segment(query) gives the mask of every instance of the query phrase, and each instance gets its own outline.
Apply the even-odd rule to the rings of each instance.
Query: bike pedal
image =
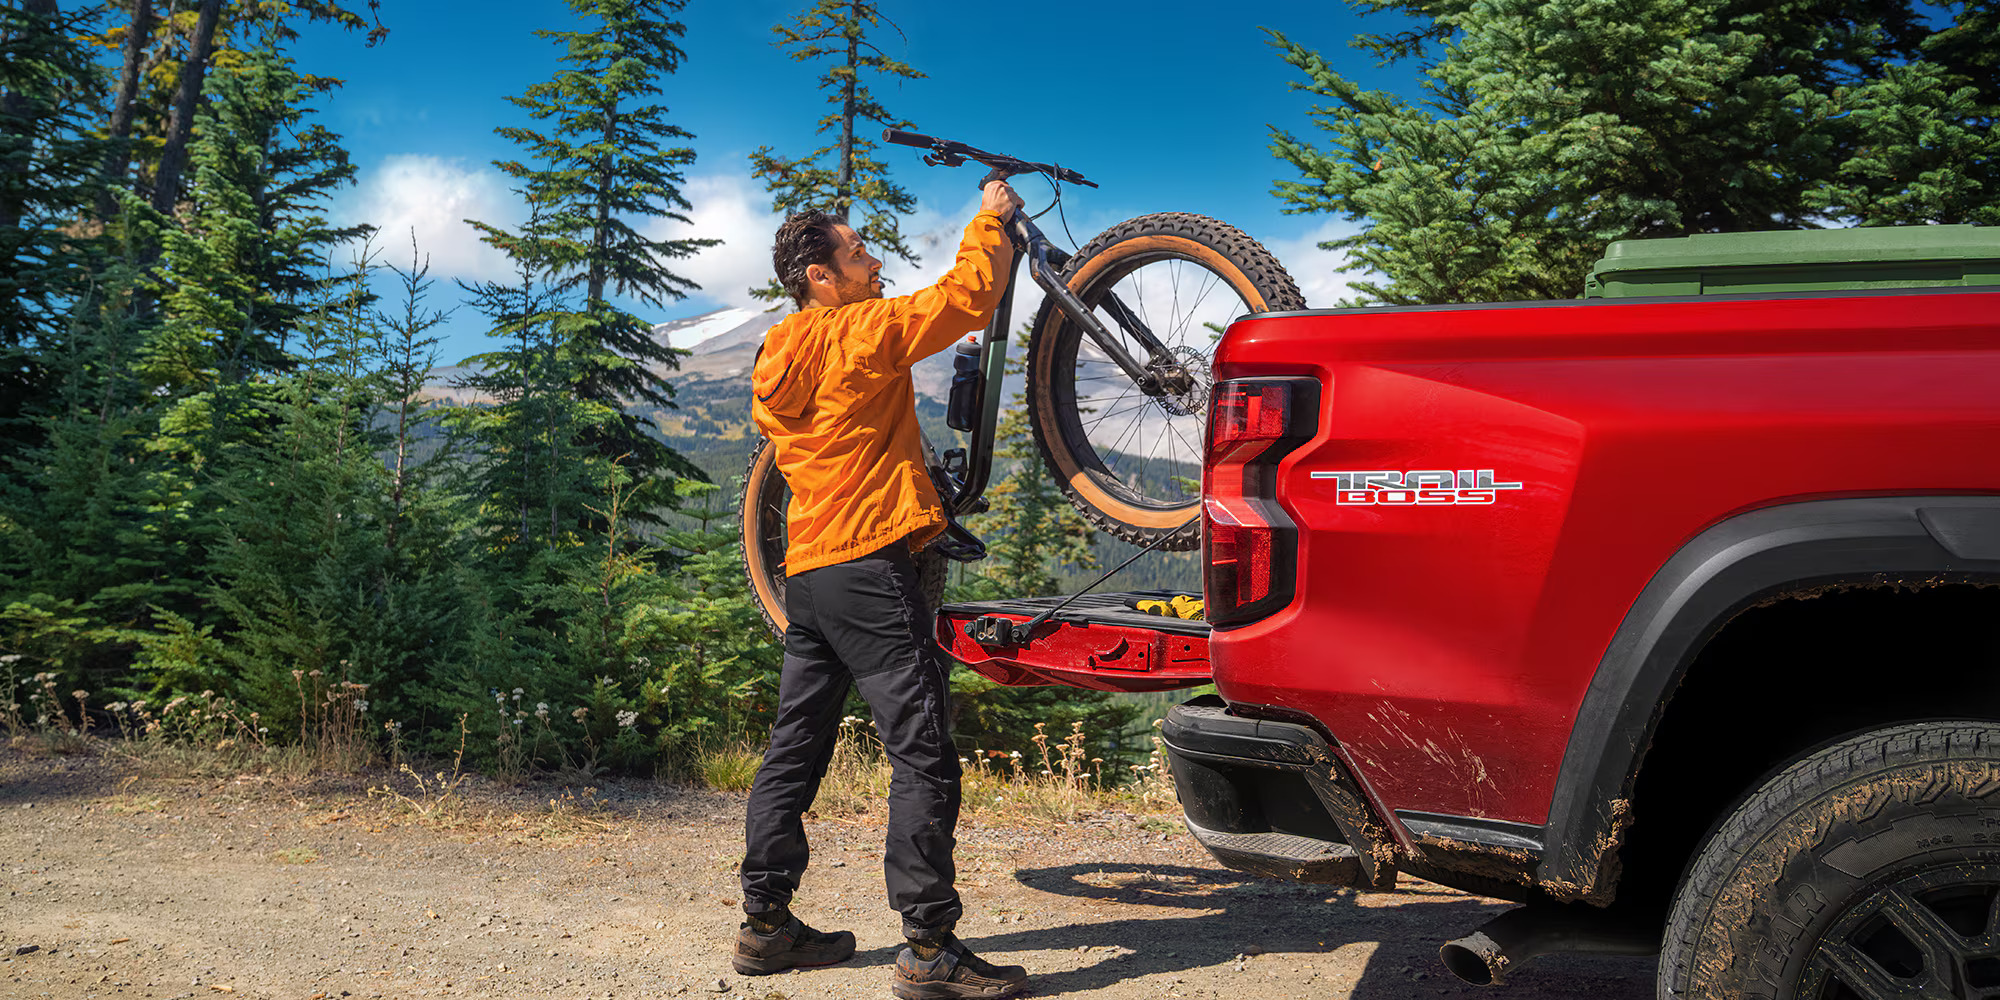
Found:
[[[938,552],[950,560],[963,563],[975,562],[987,558],[988,550],[984,543],[968,531],[954,519],[948,519],[945,531],[933,545]]]

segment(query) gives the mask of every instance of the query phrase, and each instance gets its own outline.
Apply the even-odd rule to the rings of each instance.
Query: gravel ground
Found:
[[[816,927],[854,929],[860,952],[844,966],[754,978],[735,976],[726,957],[739,917],[734,865],[740,856],[742,796],[643,783],[608,783],[592,798],[549,785],[503,788],[475,778],[445,807],[419,818],[404,801],[367,795],[365,781],[289,783],[256,776],[210,779],[148,777],[114,754],[50,758],[0,746],[0,997],[656,997],[783,998],[886,997],[899,924],[882,900],[879,816],[808,817],[816,861],[795,907]],[[1504,904],[1409,879],[1396,893],[1372,894],[1260,880],[1221,869],[1184,832],[1162,832],[1160,818],[1105,812],[1068,825],[1013,826],[976,818],[960,826],[960,882],[968,910],[959,935],[984,956],[1029,966],[1032,996],[1277,998],[1552,997],[1652,998],[1652,960],[1587,956],[1546,957],[1496,992],[1458,984],[1436,960],[1436,947],[1506,908]]]

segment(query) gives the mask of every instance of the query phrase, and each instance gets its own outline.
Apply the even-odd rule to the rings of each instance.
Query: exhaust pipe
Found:
[[[1661,940],[1658,928],[1643,929],[1594,907],[1531,905],[1510,910],[1492,919],[1467,936],[1446,943],[1440,950],[1440,959],[1453,974],[1470,985],[1504,986],[1506,976],[1542,954],[1553,952],[1588,952],[1604,954],[1649,955],[1659,952]]]

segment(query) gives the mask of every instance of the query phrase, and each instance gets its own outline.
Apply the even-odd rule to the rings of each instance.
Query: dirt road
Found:
[[[733,866],[740,855],[742,796],[611,782],[590,805],[549,786],[505,790],[482,782],[459,789],[466,803],[420,820],[405,802],[368,796],[362,783],[287,784],[254,777],[206,780],[145,778],[114,757],[40,758],[0,749],[0,997],[553,997],[883,998],[898,938],[896,917],[882,903],[879,818],[809,819],[816,862],[796,907],[816,926],[854,928],[861,952],[845,966],[754,979],[733,974],[725,952],[739,919]],[[1102,814],[1075,824],[1029,829],[975,821],[962,826],[959,856],[967,913],[958,933],[984,955],[1029,966],[1034,997],[1403,998],[1441,996],[1639,1000],[1653,996],[1651,960],[1560,956],[1540,961],[1498,992],[1459,985],[1436,960],[1436,948],[1505,906],[1418,881],[1379,896],[1256,880],[1221,869],[1187,837],[1124,814]]]

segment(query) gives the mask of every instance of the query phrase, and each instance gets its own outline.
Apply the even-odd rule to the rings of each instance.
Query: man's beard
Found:
[[[849,280],[843,275],[836,274],[834,284],[836,294],[842,305],[883,297],[883,293],[872,277],[858,281]]]

